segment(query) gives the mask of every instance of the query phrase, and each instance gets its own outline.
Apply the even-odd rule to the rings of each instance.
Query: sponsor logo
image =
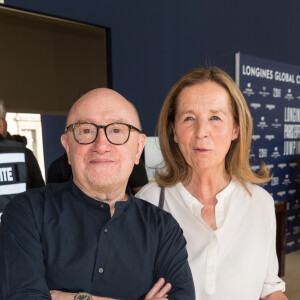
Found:
[[[294,245],[295,243],[296,242],[292,241],[287,243],[287,247],[290,247]]]
[[[289,190],[288,193],[289,194],[293,195],[294,194],[296,193],[296,189],[291,189],[293,190]]]
[[[260,166],[258,165],[253,165],[252,167],[251,165],[251,170],[254,172],[258,171],[260,168]]]
[[[273,88],[273,98],[281,98],[281,89],[279,88]]]
[[[286,173],[285,178],[282,183],[284,185],[289,185],[291,182],[290,178],[289,180],[289,175],[287,174]]]
[[[252,135],[252,139],[255,141],[259,139],[260,139],[260,135]]]
[[[294,182],[299,183],[300,183],[300,174],[297,174],[297,176],[294,180]]]
[[[251,96],[255,94],[255,93],[252,88],[251,85],[250,81],[249,83],[248,81],[247,86],[243,91],[244,94],[248,96]]]
[[[297,166],[297,162],[292,162],[288,164],[290,165],[289,166],[292,168],[296,167]]]
[[[270,110],[271,112],[274,108],[275,110],[275,105],[271,104],[266,104],[266,108]]]
[[[278,167],[282,169],[286,167],[288,165],[285,163],[281,163],[277,165]]]
[[[271,157],[275,158],[276,159],[281,156],[281,155],[278,150],[278,147],[274,147],[274,150],[272,154],[271,153]]]
[[[279,177],[273,177],[271,180],[271,186],[275,186],[279,185]]]
[[[278,118],[275,118],[274,122],[270,125],[273,126],[271,127],[278,128],[282,126],[282,124],[277,122],[279,121]]]
[[[288,89],[288,90],[285,96],[284,97],[285,99],[289,101],[294,99],[294,97],[292,93],[291,89]]]
[[[293,229],[293,235],[295,235],[299,233],[300,233],[300,226],[294,226]]]
[[[263,158],[268,156],[268,149],[266,148],[260,148],[258,152],[259,152],[259,158]]]
[[[265,97],[270,95],[270,92],[268,92],[265,86],[263,86],[261,91],[257,92],[263,97]]]
[[[259,123],[257,124],[257,128],[258,127],[262,129],[266,128],[267,127],[269,126],[266,124],[265,118],[266,117],[262,116]]]
[[[265,135],[265,139],[269,141],[273,140],[275,137],[275,135]]]
[[[281,197],[285,195],[286,195],[286,191],[279,191],[281,192],[277,192],[277,196]]]
[[[297,200],[295,200],[295,203],[293,207],[293,210],[296,210],[300,208],[299,201]]]
[[[261,106],[261,104],[259,103],[250,103],[250,107],[254,108],[255,109],[262,107]]]
[[[250,150],[249,157],[251,159],[255,158],[255,153],[254,155],[253,150]]]

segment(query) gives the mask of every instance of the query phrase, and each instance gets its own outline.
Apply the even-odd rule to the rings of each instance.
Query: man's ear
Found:
[[[139,164],[140,157],[144,148],[146,140],[146,135],[144,134],[139,134],[138,146],[136,155],[135,162],[136,165]]]
[[[65,149],[66,152],[68,157],[68,163],[71,165],[69,157],[69,147],[66,134],[62,134],[61,137],[61,143]]]

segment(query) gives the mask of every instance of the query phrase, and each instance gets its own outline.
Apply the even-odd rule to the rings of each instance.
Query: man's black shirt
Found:
[[[164,277],[173,286],[167,299],[195,299],[193,281],[187,261],[186,243],[179,225],[170,214],[144,201],[131,196],[125,201],[116,203],[114,216],[111,218],[109,205],[95,200],[84,194],[73,182],[69,181],[61,184],[50,184],[40,189],[34,189],[19,195],[8,204],[2,216],[2,225],[0,233],[0,299],[51,299],[49,290],[59,290],[73,292],[84,291],[98,296],[127,299],[136,299],[146,294],[160,277]]]

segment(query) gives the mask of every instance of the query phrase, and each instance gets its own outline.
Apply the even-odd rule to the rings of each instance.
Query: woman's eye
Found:
[[[211,120],[222,120],[217,116],[213,116],[212,115]]]
[[[185,118],[184,117],[184,122],[187,121],[195,120],[194,119],[194,118],[190,116]]]

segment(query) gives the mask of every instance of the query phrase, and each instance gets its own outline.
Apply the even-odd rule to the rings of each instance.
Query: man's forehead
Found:
[[[105,105],[101,105],[101,103],[97,102],[93,102],[87,101],[89,102],[81,103],[72,109],[69,115],[68,123],[73,123],[83,121],[91,122],[101,124],[103,125],[114,122],[137,123],[137,117],[135,112],[133,108],[127,103],[115,103],[115,105],[112,103],[106,103]]]
[[[77,122],[81,120],[88,121],[99,124],[104,125],[110,122],[117,122],[122,120],[122,122],[131,124],[140,127],[140,123],[138,115],[136,110],[132,103],[126,100],[123,96],[116,92],[112,90],[105,88],[99,88],[91,91],[84,95],[78,100],[75,102],[70,111],[67,118],[67,125]]]

